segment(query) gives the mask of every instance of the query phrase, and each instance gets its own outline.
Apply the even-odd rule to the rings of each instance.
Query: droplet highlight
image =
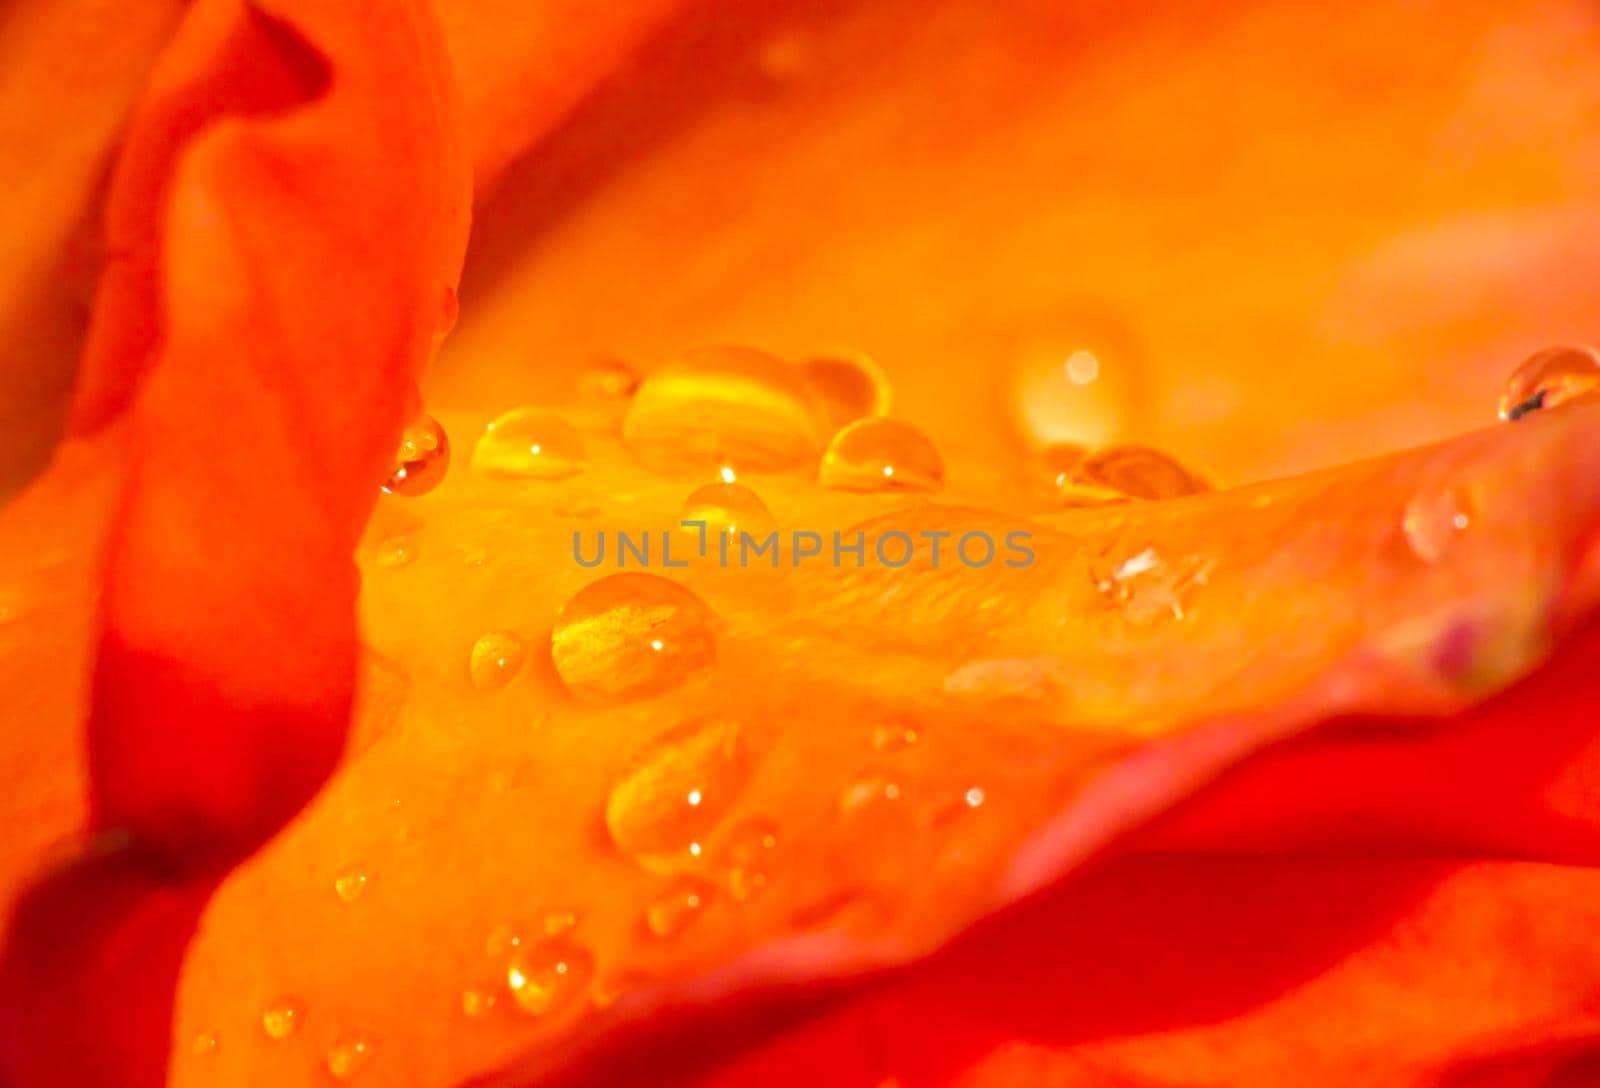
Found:
[[[552,634],[552,657],[557,672],[570,691],[579,698],[598,702],[651,696],[680,685],[715,662],[714,614],[692,591],[668,579],[653,574],[625,572],[604,577],[578,591],[558,612]]]
[[[576,428],[558,415],[532,408],[520,408],[503,414],[487,425],[474,447],[471,464],[474,471],[488,478],[547,481],[565,478],[583,471],[588,462],[583,438]]]
[[[1499,419],[1513,422],[1530,412],[1553,407],[1577,397],[1600,389],[1600,356],[1592,349],[1569,346],[1559,346],[1540,351],[1521,363],[1508,378],[1498,404]]]
[[[518,1008],[529,1016],[548,1016],[568,1008],[583,994],[595,972],[594,956],[584,945],[566,938],[551,938],[518,948],[513,954],[506,973],[507,986]]]
[[[1423,490],[1409,500],[1402,515],[1402,529],[1407,545],[1416,557],[1426,563],[1433,564],[1442,561],[1454,547],[1459,537],[1470,527],[1471,519],[1469,495],[1459,487]]]
[[[703,530],[708,554],[714,554],[715,542],[719,536],[725,534],[736,541],[741,533],[762,541],[778,528],[777,521],[761,498],[749,488],[734,482],[706,484],[689,494],[679,512],[679,524],[686,534],[698,541]]]
[[[616,847],[647,868],[662,871],[689,864],[700,856],[704,841],[731,808],[753,774],[756,760],[741,724],[733,719],[714,717],[689,721],[672,729],[635,754],[624,773],[608,795],[605,816],[606,827]]]
[[[473,685],[480,690],[497,690],[508,685],[520,669],[526,657],[527,647],[521,638],[509,631],[491,631],[477,639],[469,655],[469,673]]]
[[[450,445],[444,429],[433,417],[424,414],[417,417],[404,431],[388,477],[382,488],[383,492],[410,497],[419,496],[433,490],[443,480],[450,462]]]
[[[943,486],[944,464],[932,442],[915,427],[897,420],[867,419],[850,424],[836,434],[824,454],[818,474],[819,483],[831,488],[863,492],[896,491],[936,491]]]

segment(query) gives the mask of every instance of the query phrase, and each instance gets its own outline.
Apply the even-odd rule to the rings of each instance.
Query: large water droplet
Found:
[[[712,612],[693,592],[674,582],[653,574],[625,572],[602,578],[578,591],[558,612],[552,635],[552,655],[556,670],[574,696],[592,700],[610,700],[650,696],[677,686],[715,661],[715,638]]]
[[[262,1026],[265,1033],[274,1040],[285,1040],[297,1031],[303,1018],[303,1007],[297,1000],[284,998],[273,1002],[262,1013]]]
[[[725,482],[705,485],[692,492],[687,498],[679,513],[680,526],[686,523],[702,523],[708,554],[714,554],[717,546],[715,542],[720,534],[727,534],[736,541],[740,532],[761,541],[777,529],[777,522],[765,504],[755,492],[738,483]],[[697,525],[689,524],[683,531],[698,542],[701,538],[701,530]]]
[[[900,421],[883,419],[865,419],[848,425],[836,434],[826,450],[817,477],[824,486],[852,491],[884,491],[889,490],[936,491],[943,485],[944,466],[936,448],[918,429]]]
[[[507,984],[514,1000],[522,1011],[532,1016],[545,1016],[568,1008],[583,993],[594,973],[595,961],[592,953],[583,944],[563,937],[542,940],[516,949],[507,968]]]
[[[829,422],[836,428],[862,418],[882,417],[890,411],[892,393],[888,378],[878,364],[869,357],[859,353],[840,351],[808,358],[801,363],[802,371],[821,399]]]
[[[605,815],[607,828],[618,848],[648,868],[662,870],[689,863],[699,856],[704,840],[733,804],[753,773],[755,760],[740,724],[732,719],[714,717],[686,722],[668,731],[634,756],[627,771],[609,793]]]
[[[1133,499],[1150,500],[1174,498],[1206,491],[1209,486],[1167,455],[1148,447],[1124,445],[1104,448],[1085,455],[1075,466],[1060,473],[1057,478],[1058,492],[1068,505],[1096,505]]]
[[[1531,356],[1516,368],[1507,380],[1498,405],[1500,419],[1513,421],[1532,411],[1553,407],[1578,396],[1600,389],[1600,357],[1591,349],[1567,346],[1560,346],[1541,351]]]
[[[469,672],[473,685],[481,690],[494,690],[504,687],[512,680],[525,660],[526,644],[516,635],[507,631],[492,631],[481,636],[474,644],[469,657]]]
[[[383,492],[412,497],[422,495],[434,489],[443,479],[450,463],[450,446],[445,432],[438,422],[424,413],[418,417],[404,430],[388,477],[382,488]]]
[[[768,354],[743,347],[716,347],[694,351],[645,379],[632,401],[622,430],[630,454],[648,467],[664,472],[711,471],[725,465],[754,470],[782,469],[806,463],[816,456],[825,438],[825,425],[816,395],[800,372]]]
[[[1470,525],[1470,498],[1460,487],[1422,490],[1408,502],[1402,515],[1402,529],[1408,545],[1413,553],[1424,562],[1435,563],[1443,559],[1453,547],[1457,539]]]
[[[700,917],[714,894],[712,886],[706,881],[697,877],[687,876],[675,880],[649,903],[644,914],[645,927],[654,937],[666,939],[676,936]]]
[[[575,427],[557,415],[535,409],[523,408],[505,413],[489,423],[473,450],[472,470],[491,478],[545,480],[561,479],[583,471],[587,462],[583,439]]]
[[[330,1074],[337,1080],[348,1080],[354,1077],[370,1058],[370,1046],[365,1039],[357,1037],[339,1039],[332,1046],[326,1055],[326,1064]]]

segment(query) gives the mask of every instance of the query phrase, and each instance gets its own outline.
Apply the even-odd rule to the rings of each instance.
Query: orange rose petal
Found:
[[[862,523],[910,530],[1030,527],[1037,561],[1026,568],[673,570],[715,614],[715,659],[653,695],[607,702],[571,696],[543,649],[560,605],[597,575],[571,561],[572,531],[671,526],[684,485],[640,475],[605,435],[588,435],[589,474],[533,489],[456,474],[428,498],[380,506],[365,555],[368,707],[357,716],[363,751],[287,832],[230,878],[213,901],[183,974],[176,1038],[236,1038],[204,1056],[178,1055],[175,1084],[254,1077],[293,1081],[353,1024],[372,1045],[369,1083],[448,1083],[501,1069],[526,1078],[673,1008],[771,985],[838,979],[919,959],[993,911],[1051,883],[1250,754],[1328,720],[1363,715],[1412,719],[1417,734],[1447,735],[1443,720],[1533,670],[1595,603],[1592,545],[1600,519],[1600,407],[1589,404],[1370,463],[1237,491],[1026,520],[978,508],[996,497],[951,490],[937,504],[827,491],[787,476],[751,480],[781,525],[829,530]],[[1437,489],[1462,494],[1467,517],[1440,555],[1418,556],[1404,529],[1406,508]],[[490,691],[473,686],[467,658],[488,631],[512,631],[532,648],[517,676]],[[263,1004],[285,994],[304,1004],[308,1031],[280,1046],[258,1031]],[[570,971],[530,1009],[517,1000],[526,980],[553,946]],[[687,764],[718,800],[693,813],[673,805]],[[376,545],[402,532],[413,550],[406,565],[380,565]],[[629,505],[581,513],[598,480]],[[352,869],[365,878],[353,903],[334,887]],[[458,443],[476,431],[466,419],[444,417]],[[549,917],[564,918],[556,946],[544,945]]]

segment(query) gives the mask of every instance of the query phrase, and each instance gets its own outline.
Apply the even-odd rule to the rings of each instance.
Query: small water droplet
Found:
[[[515,676],[525,660],[526,644],[516,635],[507,631],[492,631],[481,636],[474,644],[469,657],[469,672],[473,685],[480,690],[496,690],[507,685]]]
[[[618,848],[648,868],[663,870],[693,861],[699,845],[726,814],[753,774],[755,759],[746,742],[742,725],[732,719],[713,717],[683,722],[647,745],[630,762],[629,768],[608,795],[605,817],[608,830]]]
[[[546,915],[543,925],[545,936],[556,936],[570,931],[576,928],[580,920],[579,915],[572,911],[555,911]]]
[[[470,1019],[482,1019],[490,1015],[498,1003],[496,996],[489,991],[473,988],[468,988],[461,994],[461,1006],[463,1014]]]
[[[1058,492],[1066,505],[1097,505],[1134,499],[1143,500],[1169,499],[1207,491],[1209,487],[1166,454],[1148,447],[1125,445],[1108,447],[1087,454],[1071,468],[1062,471],[1057,477]]]
[[[1127,620],[1136,624],[1145,624],[1167,616],[1179,620],[1187,618],[1200,588],[1208,584],[1216,562],[1193,555],[1172,561],[1152,548],[1145,548],[1117,560],[1107,559],[1091,564],[1090,573],[1099,592],[1109,601],[1119,606]]]
[[[891,385],[881,367],[869,357],[860,353],[841,351],[808,358],[801,363],[803,373],[821,398],[829,421],[837,428],[859,419],[881,417],[889,413],[892,396]]]
[[[1543,350],[1529,357],[1514,370],[1507,380],[1498,405],[1498,413],[1501,420],[1514,421],[1530,412],[1553,407],[1579,396],[1600,389],[1600,358],[1592,349],[1562,346]]]
[[[869,771],[858,776],[849,783],[840,794],[839,803],[841,810],[847,813],[856,813],[875,807],[885,802],[895,802],[901,799],[903,791],[897,780],[883,772]]]
[[[418,416],[404,431],[388,477],[382,488],[384,492],[410,497],[418,496],[433,490],[443,480],[450,462],[450,446],[446,433],[437,421],[427,414]]]
[[[367,873],[359,867],[352,867],[342,872],[334,878],[335,891],[339,898],[347,903],[353,902],[363,894],[368,884],[369,879]]]
[[[495,927],[485,939],[485,951],[490,957],[497,958],[503,956],[520,947],[523,942],[520,933],[512,926],[504,924]]]
[[[874,748],[883,753],[911,748],[920,738],[920,732],[914,725],[898,722],[890,722],[877,725],[873,728],[871,739]]]
[[[215,1052],[218,1045],[217,1036],[208,1032],[203,1032],[198,1034],[193,1038],[190,1049],[191,1053],[196,1056],[206,1056]]]
[[[684,523],[703,523],[707,555],[717,554],[717,538],[724,533],[735,539],[741,532],[760,542],[778,528],[775,518],[757,494],[745,486],[732,482],[708,484],[697,489],[688,496],[679,513],[680,527]],[[697,524],[683,526],[683,532],[698,543],[702,531]]]
[[[578,591],[558,612],[552,634],[552,655],[555,668],[570,691],[580,698],[599,701],[633,698],[656,694],[677,686],[714,662],[716,644],[712,613],[692,591],[665,578],[647,573],[621,573],[604,577]]]
[[[593,403],[623,403],[636,393],[642,381],[638,372],[626,362],[617,358],[609,357],[595,361],[583,368],[579,376],[577,390],[580,399]]]
[[[885,419],[864,419],[848,425],[836,434],[824,454],[818,474],[819,482],[828,487],[856,491],[880,491],[889,490],[934,491],[943,485],[944,467],[937,450],[921,431],[903,422]]]
[[[824,442],[826,426],[816,394],[798,371],[766,353],[743,347],[715,347],[695,351],[644,379],[623,423],[623,436],[629,452],[645,466],[663,472],[714,471],[724,464],[755,471],[794,467],[814,458]]]
[[[266,1034],[274,1040],[285,1040],[297,1031],[304,1016],[302,1005],[297,1001],[290,999],[281,999],[268,1005],[262,1016],[262,1027]]]
[[[668,939],[679,934],[701,916],[714,894],[712,886],[705,880],[695,877],[682,877],[674,881],[650,902],[645,911],[644,920],[647,930],[657,938]]]
[[[1423,489],[1406,504],[1402,517],[1402,530],[1408,545],[1416,557],[1427,563],[1437,563],[1448,554],[1461,534],[1470,526],[1470,496],[1461,488]]]
[[[505,479],[556,480],[577,474],[586,467],[587,457],[582,437],[575,427],[559,416],[532,408],[521,408],[504,413],[489,424],[474,448],[471,463],[474,471],[491,478]]]
[[[405,566],[412,562],[415,557],[415,550],[409,538],[404,536],[396,536],[385,539],[378,544],[374,554],[375,562],[379,567],[392,569]]]
[[[519,948],[513,954],[506,973],[507,984],[514,1000],[522,1011],[533,1016],[550,1015],[569,1007],[583,993],[594,973],[595,964],[594,955],[583,945],[564,936],[542,940]]]
[[[764,890],[769,881],[769,873],[779,841],[776,825],[766,820],[755,819],[743,822],[732,830],[723,849],[723,856],[726,867],[725,882],[730,896],[736,901],[743,902]]]
[[[355,1076],[370,1057],[370,1047],[367,1041],[361,1038],[346,1038],[336,1041],[327,1053],[326,1064],[331,1075],[337,1080],[348,1080]]]

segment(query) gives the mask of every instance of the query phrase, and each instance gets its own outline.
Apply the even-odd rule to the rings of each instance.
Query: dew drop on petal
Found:
[[[488,935],[485,940],[485,953],[491,957],[499,957],[507,954],[519,947],[523,942],[520,934],[513,926],[503,924],[495,927]]]
[[[208,1032],[203,1032],[198,1034],[192,1039],[190,1053],[196,1056],[206,1056],[215,1052],[218,1045],[217,1037],[213,1034]]]
[[[1416,557],[1426,563],[1435,563],[1445,558],[1459,537],[1471,525],[1470,500],[1464,490],[1458,488],[1424,489],[1409,500],[1402,515],[1402,529],[1408,546]]]
[[[304,1016],[303,1008],[299,1002],[291,999],[281,999],[271,1003],[262,1013],[262,1027],[268,1037],[277,1040],[287,1039],[297,1031]]]
[[[559,611],[552,631],[552,658],[557,672],[574,696],[596,702],[649,696],[676,687],[714,662],[716,642],[712,612],[691,590],[654,574],[625,572],[607,576],[580,589]]]
[[[546,936],[556,936],[570,931],[576,928],[580,920],[579,915],[572,911],[555,911],[546,915],[543,924],[543,929]]]
[[[778,528],[776,520],[766,505],[755,492],[738,483],[726,482],[703,485],[688,496],[679,512],[680,529],[698,542],[702,530],[697,524],[683,525],[683,523],[703,523],[708,555],[713,551],[715,538],[724,533],[736,538],[741,532],[761,541]]]
[[[576,475],[586,467],[587,459],[583,438],[574,426],[558,415],[537,409],[521,408],[504,413],[488,424],[473,449],[472,468],[476,473],[495,479],[554,480]]]
[[[578,378],[577,389],[578,395],[583,401],[594,404],[623,404],[636,393],[641,383],[641,378],[637,371],[625,361],[615,358],[604,358],[593,362],[583,368]]]
[[[839,808],[846,813],[857,813],[900,800],[903,790],[896,778],[880,771],[868,771],[861,774],[850,781],[841,792],[839,798]]]
[[[533,1016],[549,1015],[570,1007],[585,990],[594,974],[595,962],[593,954],[580,942],[556,936],[516,948],[506,969],[507,984],[514,1001],[523,1012]]]
[[[800,364],[802,371],[820,398],[829,422],[837,428],[859,419],[881,417],[890,411],[892,396],[891,385],[882,368],[870,357],[856,352],[838,351],[807,358]]]
[[[485,990],[474,988],[468,988],[461,993],[461,1007],[463,1015],[470,1019],[483,1019],[492,1013],[498,1002],[494,994]]]
[[[506,686],[515,676],[526,658],[526,644],[516,635],[507,631],[491,631],[476,640],[469,657],[469,672],[473,685],[480,690],[495,690]]]
[[[872,746],[878,751],[889,752],[906,749],[916,744],[920,738],[920,731],[913,725],[902,722],[890,722],[877,725],[873,729],[871,737]]]
[[[1600,389],[1600,357],[1591,349],[1567,346],[1561,346],[1538,351],[1518,366],[1507,379],[1498,406],[1499,419],[1513,421],[1532,411],[1553,407],[1578,396]]]
[[[752,776],[756,762],[739,721],[721,717],[707,717],[677,725],[636,753],[608,795],[604,821],[616,847],[647,868],[662,871],[693,862],[699,856],[701,844],[727,813]]]
[[[726,871],[725,881],[730,897],[736,901],[746,901],[765,889],[769,881],[772,864],[779,843],[777,826],[769,820],[756,819],[743,822],[731,830],[722,851]]]
[[[367,1041],[361,1038],[343,1038],[335,1042],[329,1050],[326,1057],[326,1063],[329,1073],[337,1080],[348,1080],[355,1076],[370,1057],[370,1047]]]
[[[664,472],[714,471],[725,465],[760,471],[793,467],[813,460],[825,442],[827,426],[816,394],[798,370],[766,353],[743,347],[716,347],[697,350],[645,378],[633,400],[623,425],[624,443],[632,456],[647,467]]]
[[[1168,455],[1147,447],[1132,445],[1105,447],[1087,454],[1073,467],[1058,474],[1058,492],[1067,505],[1094,505],[1131,499],[1148,500],[1177,498],[1210,490],[1208,486]]]
[[[433,490],[443,480],[450,462],[450,445],[445,431],[431,416],[424,414],[417,417],[404,431],[388,477],[382,488],[384,492],[410,497],[419,496]]]
[[[866,419],[848,425],[835,435],[824,454],[818,474],[819,483],[831,488],[855,491],[936,491],[943,485],[944,467],[940,455],[929,439],[913,426],[896,420]]]
[[[359,867],[351,867],[338,874],[333,881],[336,893],[341,900],[347,903],[353,902],[363,894],[367,887],[369,880],[367,873]]]
[[[396,536],[385,539],[378,544],[374,553],[374,560],[379,567],[392,569],[405,566],[412,562],[415,557],[415,549],[408,537]]]
[[[668,939],[679,934],[701,916],[713,897],[714,891],[710,883],[700,878],[689,876],[676,879],[654,897],[645,908],[644,917],[645,928],[656,938]]]

